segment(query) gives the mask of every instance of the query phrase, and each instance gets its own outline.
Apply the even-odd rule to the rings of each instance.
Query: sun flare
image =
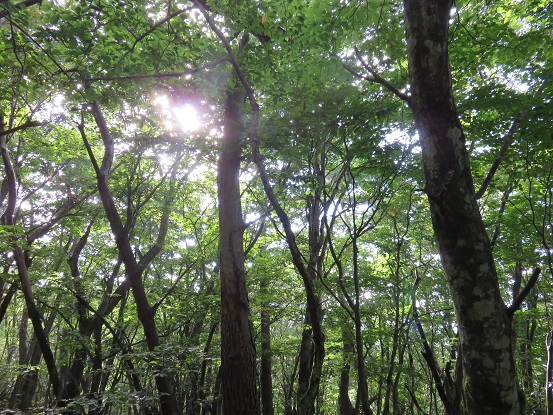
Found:
[[[200,117],[195,107],[191,104],[183,103],[176,105],[165,95],[157,95],[154,100],[155,103],[158,107],[164,120],[166,128],[169,130],[184,132],[193,132],[198,130],[201,125]]]

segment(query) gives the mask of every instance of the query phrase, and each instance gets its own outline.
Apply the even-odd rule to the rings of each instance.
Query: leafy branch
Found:
[[[505,155],[511,143],[521,121],[526,113],[526,110],[520,110],[515,116],[509,130],[503,139],[503,143],[490,169],[479,190],[475,194],[475,199],[480,199],[486,191],[489,186]],[[546,76],[541,85],[532,98],[536,99],[540,97],[544,91],[547,84],[552,73],[550,72]]]
[[[381,84],[387,89],[399,98],[406,102],[410,105],[411,97],[404,93],[399,90],[388,81],[381,76],[371,67],[367,64],[358,48],[356,46],[354,49],[357,58],[365,69],[372,75],[371,77],[361,74],[356,71],[347,65],[343,63],[343,67],[349,72],[358,78],[373,83]]]

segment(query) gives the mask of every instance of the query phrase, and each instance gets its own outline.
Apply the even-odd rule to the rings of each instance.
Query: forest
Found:
[[[543,0],[0,0],[0,147],[2,170],[0,194],[0,414],[143,415],[553,415],[553,47],[553,2]]]

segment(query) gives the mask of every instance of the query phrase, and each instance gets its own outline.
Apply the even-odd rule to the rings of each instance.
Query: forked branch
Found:
[[[387,89],[399,98],[406,102],[409,106],[411,100],[410,96],[404,93],[399,90],[388,81],[381,76],[371,67],[367,64],[358,48],[355,46],[355,52],[356,56],[359,61],[363,66],[371,75],[371,77],[361,74],[356,71],[343,63],[343,67],[349,72],[358,78],[373,83],[381,84]]]
[[[514,313],[520,306],[532,289],[537,281],[541,272],[541,268],[537,267],[534,270],[528,282],[522,291],[514,301],[512,305],[508,308],[507,312],[509,316],[512,316]]]

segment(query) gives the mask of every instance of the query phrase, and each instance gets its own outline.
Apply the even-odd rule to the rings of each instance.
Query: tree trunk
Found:
[[[342,363],[343,365],[341,370],[339,388],[338,406],[340,415],[355,415],[355,409],[352,404],[349,395],[349,383],[350,361],[354,356],[354,344],[352,336],[347,325],[349,322],[347,318],[344,318],[342,322]]]
[[[260,295],[263,302],[260,313],[261,327],[261,356],[260,383],[261,391],[262,413],[264,415],[274,415],[273,396],[272,371],[271,346],[270,313],[269,309],[270,305],[267,300],[268,290],[268,284],[265,276],[262,276],[260,284]]]
[[[244,226],[241,208],[240,184],[239,179],[241,150],[240,148],[244,127],[240,111],[244,101],[244,93],[236,89],[227,94],[224,117],[224,133],[221,151],[219,156],[217,177],[219,212],[219,251],[221,294],[221,351],[223,415],[259,415],[259,402],[256,384],[256,363],[255,348],[251,331],[249,318],[250,312],[245,279],[243,237]]]
[[[298,413],[305,414],[311,414],[314,410],[313,402],[307,407],[302,409],[301,404],[301,399],[306,393],[309,387],[311,371],[313,364],[313,342],[312,323],[311,316],[308,310],[305,311],[300,348],[298,354],[298,376],[297,399],[297,407]]]
[[[433,226],[454,305],[458,323],[466,384],[467,407],[470,414],[518,415],[521,411],[517,390],[516,375],[511,339],[511,322],[500,294],[490,243],[476,200],[463,131],[454,105],[448,55],[448,31],[452,2],[431,0],[404,0],[408,59],[412,95],[410,103],[421,142],[426,181],[425,191],[428,195]]]
[[[546,336],[547,363],[546,369],[545,390],[546,395],[547,415],[553,415],[553,346],[552,342],[553,334],[553,329]]]
[[[36,304],[28,272],[28,264],[25,255],[25,253],[18,240],[18,236],[14,233],[12,237],[13,241],[13,258],[17,267],[22,293],[23,293],[28,314],[31,321],[36,338],[41,350],[44,359],[55,396],[60,406],[64,406],[63,392],[61,385],[58,371],[55,360],[49,341],[47,333],[43,326],[41,315]],[[15,173],[11,160],[7,144],[6,135],[0,135],[0,151],[6,175],[6,180],[8,184],[8,201],[7,206],[2,216],[2,224],[12,227],[15,225],[14,214],[17,198],[17,187]],[[4,121],[2,117],[0,120],[0,132],[4,131]]]
[[[24,411],[28,410],[32,405],[38,383],[38,370],[36,370],[40,363],[42,355],[36,336],[33,335],[24,360],[20,364],[29,366],[33,369],[20,374],[17,378],[10,397],[8,407],[12,409],[18,409]],[[45,331],[49,333],[56,317],[56,312],[51,312],[45,323]]]

